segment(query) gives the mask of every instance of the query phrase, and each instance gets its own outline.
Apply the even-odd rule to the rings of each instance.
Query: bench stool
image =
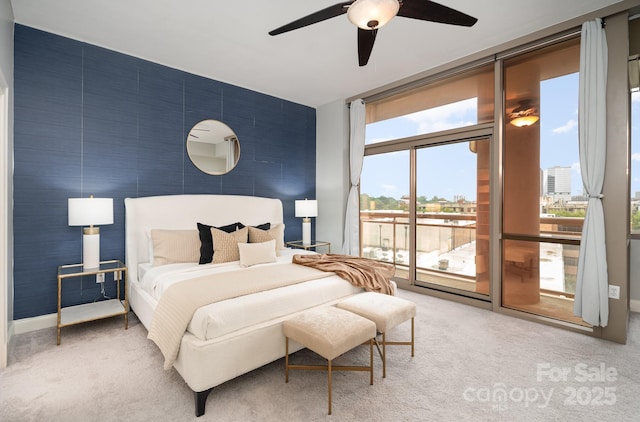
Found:
[[[338,303],[337,307],[357,314],[374,322],[375,322],[378,332],[382,334],[382,352],[380,352],[383,364],[383,378],[386,378],[386,345],[407,345],[411,346],[411,356],[414,357],[414,320],[416,313],[416,305],[411,301],[389,295],[373,292],[366,292],[361,294],[357,294],[346,299]],[[386,333],[393,328],[408,320],[411,319],[411,341],[407,341],[403,342],[386,340]]]
[[[374,322],[353,313],[331,306],[306,311],[283,322],[283,330],[285,337],[285,382],[288,382],[289,370],[297,369],[306,370],[328,370],[328,414],[332,414],[332,370],[368,371],[370,375],[370,385],[373,385],[373,340],[376,335],[376,326]],[[289,363],[289,339],[294,341],[311,350],[327,360],[327,365],[293,365]],[[369,366],[338,366],[332,365],[332,360],[357,346],[369,342]]]

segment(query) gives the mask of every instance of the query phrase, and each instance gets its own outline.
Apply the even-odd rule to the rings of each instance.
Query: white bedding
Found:
[[[320,304],[331,303],[350,295],[361,292],[362,288],[355,287],[338,276],[333,276],[227,300],[202,307],[195,312],[187,331],[202,340],[210,340],[238,330],[300,311]],[[140,287],[157,301],[165,290],[170,286],[190,278],[230,271],[242,270],[238,261],[221,264],[178,263],[146,268],[141,282]],[[313,252],[284,249],[274,263],[260,264],[260,266],[281,265],[286,272],[286,267],[291,264],[291,259],[294,254]]]
[[[196,311],[195,319],[184,334],[174,367],[195,395],[196,416],[203,415],[207,396],[213,387],[281,358],[285,355],[285,341],[281,323],[291,316],[310,308],[334,304],[346,296],[363,291],[335,276],[324,278],[322,289],[312,281],[217,303],[214,314],[209,314],[203,309]],[[125,199],[126,219],[126,256],[129,304],[147,330],[151,327],[158,300],[141,287],[143,278],[147,287],[147,274],[175,271],[169,266],[158,271],[151,265],[153,254],[149,246],[149,229],[176,230],[196,230],[198,222],[220,227],[241,221],[245,226],[254,226],[269,222],[273,226],[284,223],[283,205],[280,199],[235,195],[168,195]],[[239,266],[239,262],[228,264],[219,264],[220,268]],[[300,350],[301,345],[291,344],[289,351]],[[305,252],[297,249],[282,256]],[[198,264],[188,264],[184,267],[194,267],[199,271]],[[161,291],[167,286],[150,289]],[[167,280],[179,275],[167,275]]]

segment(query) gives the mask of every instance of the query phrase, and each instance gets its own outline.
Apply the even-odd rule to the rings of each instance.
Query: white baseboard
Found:
[[[28,318],[21,319],[13,321],[14,330],[14,334],[20,334],[41,329],[46,328],[57,327],[57,313],[53,313],[55,314],[51,314]]]
[[[633,312],[640,312],[640,300],[632,299],[630,301],[630,311]]]

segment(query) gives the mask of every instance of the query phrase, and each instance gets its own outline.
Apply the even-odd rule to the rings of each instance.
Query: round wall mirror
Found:
[[[222,122],[215,120],[204,120],[194,125],[187,136],[186,145],[187,151],[191,160],[196,167],[205,173],[212,175],[222,175],[228,172],[234,168],[238,162],[240,155],[240,145],[236,135],[231,128]]]

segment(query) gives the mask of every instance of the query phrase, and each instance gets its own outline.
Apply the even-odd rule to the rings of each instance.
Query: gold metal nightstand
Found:
[[[128,315],[129,309],[127,287],[128,281],[127,268],[121,260],[101,261],[98,268],[84,269],[83,264],[63,265],[58,267],[58,273],[57,277],[58,285],[57,318],[57,345],[60,345],[61,328],[68,326],[115,316],[124,315],[125,329],[128,329]],[[111,299],[71,306],[62,307],[62,281],[68,279],[101,274],[105,275],[110,273],[113,274],[112,282],[116,282],[117,290],[117,295],[115,299]],[[124,279],[124,300],[120,299],[121,295],[120,281]]]
[[[331,243],[326,241],[317,241],[319,240],[313,241],[313,239],[309,245],[303,245],[303,240],[298,240],[294,241],[285,242],[287,246],[298,249],[310,250],[314,250],[318,247],[328,247],[327,253],[331,253]]]

